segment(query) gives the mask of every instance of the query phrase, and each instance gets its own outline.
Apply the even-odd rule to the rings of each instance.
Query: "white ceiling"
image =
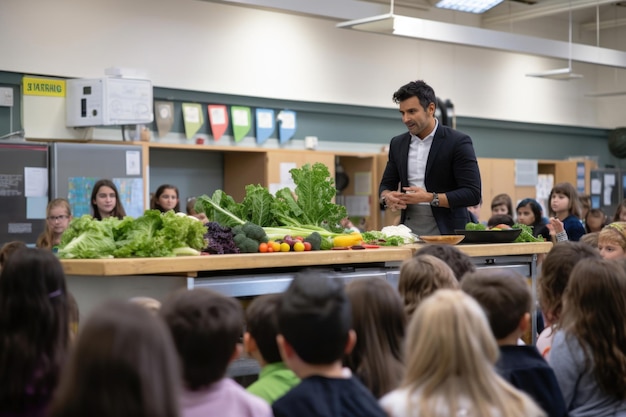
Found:
[[[613,41],[609,43],[606,39],[626,39],[626,0],[620,2],[613,0],[506,0],[489,11],[481,15],[438,9],[433,6],[437,0],[393,0],[394,13],[426,19],[477,27],[564,41],[569,41],[569,24],[571,15],[573,42],[588,45],[626,51],[626,41]],[[212,2],[275,10],[285,12],[329,18],[338,21],[359,19],[390,12],[391,0],[201,0]],[[552,25],[555,21],[560,25]]]

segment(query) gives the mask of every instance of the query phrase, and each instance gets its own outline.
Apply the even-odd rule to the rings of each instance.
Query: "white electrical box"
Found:
[[[96,79],[71,79],[66,81],[67,92],[66,99],[66,127],[121,125],[144,124],[153,122],[153,90],[151,80],[107,77]]]

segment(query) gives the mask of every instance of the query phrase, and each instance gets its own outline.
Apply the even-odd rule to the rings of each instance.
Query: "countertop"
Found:
[[[420,243],[396,247],[383,247],[375,249],[355,250],[337,250],[323,251],[217,255],[162,258],[139,258],[95,259],[72,260],[62,259],[61,262],[67,275],[98,276],[150,275],[152,274],[196,276],[198,271],[214,271],[263,268],[300,267],[326,265],[374,263],[387,262],[400,262],[413,256],[415,252],[426,244]],[[532,243],[482,244],[458,244],[457,248],[471,257],[522,255],[547,253],[552,247],[552,242]]]

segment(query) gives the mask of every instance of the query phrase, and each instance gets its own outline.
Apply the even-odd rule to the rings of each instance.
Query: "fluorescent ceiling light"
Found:
[[[585,94],[585,96],[590,97],[613,97],[626,95],[626,91],[616,91],[614,92],[605,92],[589,93]]]
[[[465,12],[478,14],[483,13],[501,3],[504,0],[440,0],[435,6],[438,8],[450,9]]]
[[[526,76],[533,77],[545,78],[557,80],[563,80],[565,81],[573,79],[578,79],[583,78],[582,74],[573,73],[571,68],[562,68],[560,69],[550,70],[541,72],[531,73],[526,74]]]
[[[338,23],[337,27],[412,38],[468,46],[507,51],[595,64],[621,68],[626,68],[626,52],[610,49],[528,36],[493,30],[398,15],[390,13],[381,15]]]

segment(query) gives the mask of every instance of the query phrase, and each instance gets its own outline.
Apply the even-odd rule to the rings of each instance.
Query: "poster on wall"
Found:
[[[91,205],[91,196],[94,184],[98,181],[99,178],[91,177],[70,177],[68,181],[68,198],[72,211],[73,217],[79,217],[86,214],[93,215]],[[138,217],[143,214],[143,178],[113,178],[112,180],[118,190],[119,200],[122,204],[128,216]]]

